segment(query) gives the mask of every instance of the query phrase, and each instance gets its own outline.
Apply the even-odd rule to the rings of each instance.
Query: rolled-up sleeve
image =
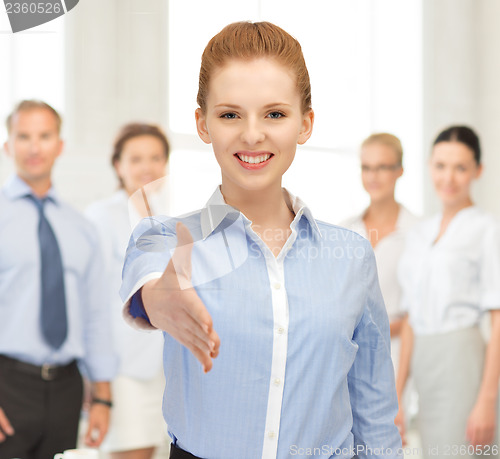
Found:
[[[497,221],[492,218],[492,223],[483,235],[482,244],[482,258],[480,279],[481,305],[482,309],[487,310],[500,308],[500,226]]]
[[[150,329],[154,328],[147,319],[145,311],[141,314],[142,303],[139,290],[149,281],[161,277],[171,257],[171,253],[175,248],[176,243],[175,230],[175,219],[161,219],[157,217],[148,217],[140,221],[132,233],[127,250],[122,275],[122,284],[120,290],[120,295],[124,304],[123,312],[125,320],[135,328]]]
[[[390,334],[389,323],[378,281],[375,259],[371,247],[367,245],[366,250],[367,255],[364,263],[366,296],[364,312],[358,325],[355,330],[353,339],[358,346],[356,357],[348,376],[348,382],[353,418],[354,449],[358,458],[401,458],[401,438],[394,421],[398,408],[393,367],[390,354]]]

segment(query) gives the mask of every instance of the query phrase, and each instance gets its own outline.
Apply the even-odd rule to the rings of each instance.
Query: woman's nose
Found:
[[[264,132],[263,127],[259,121],[255,119],[249,119],[243,126],[243,130],[241,134],[241,137],[244,143],[250,146],[258,144],[264,140],[265,136]]]

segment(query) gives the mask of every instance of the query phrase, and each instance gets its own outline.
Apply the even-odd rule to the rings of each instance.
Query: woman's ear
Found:
[[[115,160],[113,163],[113,166],[118,177],[121,181],[121,173],[120,162],[119,160]]]
[[[475,177],[477,179],[479,179],[481,177],[483,170],[483,166],[481,162],[477,167],[477,171]]]
[[[197,108],[195,112],[195,117],[198,135],[204,143],[209,144],[211,143],[211,139],[208,130],[206,121],[206,117],[201,108]]]
[[[310,108],[303,116],[302,126],[297,143],[300,145],[304,144],[311,136],[314,122],[314,111]]]

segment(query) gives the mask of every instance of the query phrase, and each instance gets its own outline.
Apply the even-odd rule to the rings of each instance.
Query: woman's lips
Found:
[[[255,152],[249,153],[243,152],[239,152],[234,155],[237,159],[241,166],[249,170],[255,170],[260,169],[266,166],[274,155],[268,152]]]

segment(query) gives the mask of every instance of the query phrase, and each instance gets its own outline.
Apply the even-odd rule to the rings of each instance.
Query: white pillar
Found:
[[[110,162],[113,140],[120,126],[131,121],[143,121],[156,123],[165,127],[167,107],[166,79],[167,47],[167,3],[163,0],[84,0],[67,15],[66,32],[66,108],[64,114],[64,133],[67,140],[66,153],[60,160],[56,177],[60,189],[64,189],[68,198],[78,206],[82,208],[95,199],[108,195],[117,186]]]
[[[478,21],[478,0],[424,0],[423,7],[423,131],[424,189],[424,206],[426,213],[431,213],[440,207],[434,194],[427,170],[427,164],[434,138],[443,128],[453,124],[467,124],[479,131],[479,81],[478,54],[480,50],[477,31],[480,25]]]
[[[477,33],[480,47],[477,52],[477,59],[475,63],[479,67],[480,77],[480,83],[478,88],[479,108],[479,114],[478,125],[480,129],[482,148],[484,159],[484,174],[478,185],[476,194],[478,203],[500,217],[500,186],[499,182],[500,168],[500,30],[498,21],[500,17],[500,2],[496,0],[479,0],[478,5],[480,26]]]

